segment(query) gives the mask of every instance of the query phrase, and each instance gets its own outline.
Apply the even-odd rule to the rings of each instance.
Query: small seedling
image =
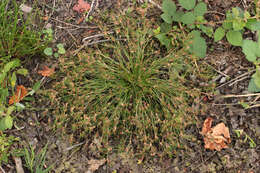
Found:
[[[44,54],[48,56],[52,56],[52,55],[56,58],[60,57],[58,56],[66,53],[66,51],[63,44],[61,43],[60,43],[56,45],[56,49],[54,49],[50,47],[45,48],[44,50]]]
[[[245,137],[243,141],[243,142],[247,142],[248,141],[251,148],[255,148],[256,146],[256,144],[250,136],[245,133],[242,129],[237,129],[239,130],[234,130],[238,138],[240,138],[243,134]]]

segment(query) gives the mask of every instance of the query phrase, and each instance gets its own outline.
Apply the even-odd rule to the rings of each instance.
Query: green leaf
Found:
[[[217,28],[214,34],[214,41],[216,42],[222,39],[225,35],[225,31],[222,27],[218,27],[220,28]]]
[[[233,25],[232,27],[232,22],[230,22],[224,21],[222,25],[223,28],[227,30],[232,29]]]
[[[246,55],[246,59],[251,62],[255,62],[257,58],[256,55],[257,47],[257,43],[256,43],[251,40],[243,40],[242,49],[243,53]]]
[[[8,72],[12,69],[16,67],[20,66],[20,60],[18,59],[16,59],[12,61],[7,63],[4,67],[3,72],[3,73],[7,73]]]
[[[245,26],[246,24],[241,20],[240,20],[236,19],[238,20],[234,20],[232,24],[234,30],[237,31],[242,30]]]
[[[59,54],[65,54],[66,52],[67,51],[63,48],[59,48],[58,51]]]
[[[155,36],[158,40],[159,40],[162,45],[166,46],[167,49],[170,49],[172,47],[171,42],[171,41],[167,36],[165,33],[162,33]]]
[[[40,86],[41,86],[41,82],[39,81],[37,82],[33,85],[33,86],[32,90],[27,94],[32,95],[38,90],[39,90]]]
[[[172,16],[168,15],[170,14],[164,13],[161,15],[161,17],[166,23],[171,24],[172,24],[173,19]]]
[[[170,16],[173,16],[176,10],[176,6],[174,2],[171,0],[164,0],[162,4],[162,11]]]
[[[11,115],[11,113],[15,110],[15,106],[9,106],[7,110],[7,115]]]
[[[199,2],[201,3],[198,3],[194,9],[194,15],[197,16],[203,16],[207,11],[207,5],[203,2]]]
[[[0,131],[3,131],[7,129],[11,129],[13,125],[13,120],[11,116],[9,115],[7,116],[6,116],[0,120]]]
[[[180,22],[181,22],[181,18],[184,14],[184,12],[182,11],[177,11],[173,14],[175,15],[172,15],[172,17],[173,21]]]
[[[59,54],[55,52],[54,55],[55,58],[58,58],[59,56]]]
[[[192,46],[193,50],[193,53],[197,56],[202,58],[206,56],[206,53],[207,47],[205,39],[201,37],[195,37],[193,40]]]
[[[166,33],[170,31],[171,31],[172,26],[169,24],[164,22],[164,23],[161,24],[159,28],[161,29],[159,30],[163,33]]]
[[[196,18],[195,17],[193,13],[194,12],[188,12],[184,14],[181,18],[181,22],[183,22],[185,24],[193,24]]]
[[[251,79],[248,86],[248,91],[251,92],[260,92],[260,88],[258,87],[257,86],[254,81],[254,78],[251,78]]]
[[[228,42],[235,46],[241,46],[242,44],[242,40],[243,40],[241,32],[237,31],[235,31],[231,30],[227,32],[226,37],[228,41]]]
[[[64,48],[64,45],[61,43],[57,44],[56,47],[60,49],[60,48]]]
[[[26,76],[28,74],[28,70],[24,68],[20,68],[22,69],[19,69],[15,72],[18,74]]]
[[[194,8],[195,6],[196,1],[194,0],[178,0],[181,6],[187,10],[190,10]]]
[[[52,48],[49,47],[44,49],[44,54],[48,56],[51,56],[53,53]]]

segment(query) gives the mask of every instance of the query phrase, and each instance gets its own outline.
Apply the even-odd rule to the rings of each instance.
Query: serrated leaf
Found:
[[[175,15],[172,15],[172,17],[173,21],[180,22],[181,22],[181,18],[184,14],[184,12],[182,11],[177,11],[173,14]]]
[[[24,68],[20,68],[22,69],[19,69],[15,72],[18,74],[25,76],[28,74],[28,70]]]
[[[187,10],[190,10],[194,8],[195,6],[196,1],[194,0],[178,0],[181,6]]]
[[[161,17],[166,23],[171,24],[173,21],[172,15],[171,17],[169,14],[165,13],[164,12],[161,16]]]
[[[231,30],[227,32],[226,37],[228,41],[228,42],[235,46],[241,46],[242,44],[242,40],[243,40],[241,32],[237,31],[235,31]]]
[[[189,13],[185,13],[183,16],[182,14],[181,21],[182,22],[185,24],[193,24],[196,18],[195,17],[193,13],[194,12],[187,12]]]
[[[218,27],[220,28],[217,28],[214,34],[214,41],[216,42],[221,40],[225,35],[225,31],[222,27]]]
[[[254,83],[254,78],[251,78],[251,79],[248,86],[248,91],[251,92],[260,92],[260,88],[256,86],[255,81]]]
[[[193,49],[193,53],[197,56],[202,58],[206,56],[206,53],[207,47],[205,39],[201,37],[195,37],[192,44]]]
[[[242,50],[245,55],[247,60],[251,62],[252,62],[256,61],[257,57],[256,58],[257,44],[251,40],[243,40],[242,49]]]
[[[201,3],[198,3],[194,9],[194,15],[197,16],[203,16],[207,11],[207,5],[203,2],[199,2]]]
[[[174,15],[175,11],[176,11],[176,7],[175,3],[171,0],[164,0],[162,4],[162,11],[167,14],[171,16]]]
[[[234,30],[237,31],[242,30],[244,28],[246,24],[241,20],[234,20],[232,24]]]
[[[223,28],[227,30],[232,29],[232,22],[228,22],[224,21],[222,25]]]

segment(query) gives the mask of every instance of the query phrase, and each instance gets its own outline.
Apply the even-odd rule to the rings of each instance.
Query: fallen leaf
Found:
[[[219,151],[224,148],[228,148],[227,143],[229,143],[231,142],[229,130],[225,125],[224,123],[220,123],[215,126],[216,127],[211,128],[212,120],[212,118],[208,117],[204,122],[201,134],[204,136],[204,140],[205,146],[204,146],[206,149],[215,150]]]
[[[45,65],[42,70],[41,70],[37,72],[43,76],[51,76],[54,72],[54,68],[50,68]]]
[[[10,105],[15,103],[13,102],[17,102],[16,103],[22,100],[27,94],[28,93],[26,89],[23,85],[19,85],[16,87],[16,91],[14,96],[13,96],[9,99],[9,103]]]
[[[99,169],[99,167],[103,165],[106,161],[106,159],[99,160],[93,159],[92,159],[88,161],[88,166],[89,164],[88,170],[89,172],[93,172]]]
[[[90,8],[90,4],[86,2],[83,0],[78,0],[78,4],[76,4],[73,8],[73,10],[78,12],[81,13],[88,11]]]

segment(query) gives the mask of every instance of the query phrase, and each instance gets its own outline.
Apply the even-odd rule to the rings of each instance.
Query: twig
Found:
[[[232,98],[245,97],[256,96],[260,96],[260,93],[254,93],[250,94],[246,94],[236,95],[231,94],[229,95],[220,96],[220,98]]]
[[[242,78],[241,78],[237,80],[236,80],[228,85],[229,86],[231,86],[238,82],[248,78],[251,76],[246,76]]]
[[[67,23],[63,21],[53,18],[51,18],[51,19],[64,24],[67,25],[79,28],[88,29],[94,29],[99,27],[82,26],[75,25],[68,23]]]
[[[100,40],[93,42],[88,43],[90,42],[88,42],[84,44],[79,48],[73,52],[73,56],[74,56],[81,50],[86,46],[88,46],[101,43],[106,42],[113,41],[110,39],[106,39],[108,40]],[[117,41],[124,40],[124,41],[127,39],[116,39]]]
[[[65,151],[68,151],[74,148],[84,144],[87,142],[85,141],[86,142],[82,142],[74,145],[65,149]]]
[[[2,167],[0,165],[0,171],[1,169],[2,173],[6,173]]]
[[[254,70],[247,72],[229,81],[215,88],[216,89],[218,89],[228,84],[233,82],[234,81],[238,80],[238,79],[243,77],[247,75],[249,75],[254,72],[256,71]]]
[[[86,37],[82,39],[83,44],[85,41],[86,43],[86,39],[87,40],[98,37],[102,37],[106,35],[107,34],[100,33],[102,34],[98,34]],[[106,33],[108,34],[111,34],[115,32],[112,31],[110,32]]]
[[[87,14],[86,18],[88,19],[89,15],[91,14],[93,10],[94,4],[96,0],[92,0],[91,6],[90,9]]]

